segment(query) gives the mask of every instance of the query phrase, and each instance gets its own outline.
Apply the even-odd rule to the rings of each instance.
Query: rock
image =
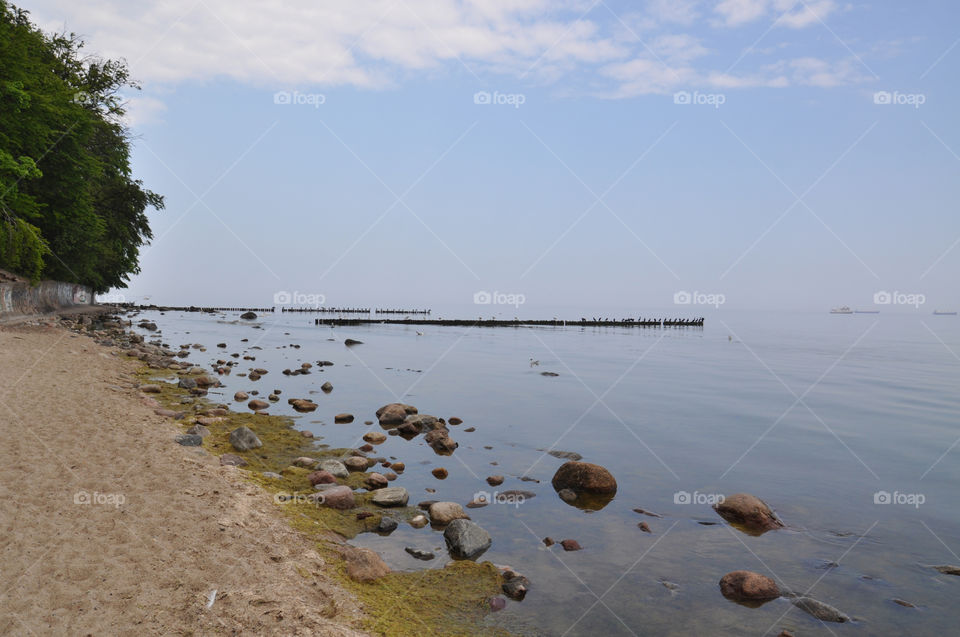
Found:
[[[369,466],[367,458],[356,456],[351,456],[351,457],[344,459],[343,463],[349,471],[365,471]]]
[[[414,437],[420,433],[420,429],[412,423],[407,423],[405,422],[401,424],[394,430],[391,433],[394,431],[399,434],[409,437]]]
[[[454,426],[459,425],[463,423],[463,420],[457,417],[451,417],[448,421],[449,424]]]
[[[349,474],[346,466],[338,460],[332,459],[321,460],[317,468],[321,470],[328,472],[337,478],[346,478]]]
[[[424,561],[429,561],[435,559],[435,554],[429,551],[421,550],[414,547],[405,547],[405,551],[416,559]]]
[[[463,431],[467,433],[472,433],[476,431],[476,428],[474,427],[467,427],[469,428],[465,428]]]
[[[404,420],[404,424],[408,424],[414,426],[420,431],[437,429],[438,428],[443,428],[442,422],[434,416],[425,414],[408,414]]]
[[[355,497],[352,489],[349,486],[339,485],[330,487],[309,496],[320,504],[336,509],[345,510],[355,507]]]
[[[391,469],[399,474],[404,472],[405,468],[405,464],[401,462],[395,462],[391,464]]]
[[[317,461],[311,458],[307,457],[299,457],[295,459],[290,463],[294,466],[307,468],[315,465]]]
[[[909,608],[916,608],[916,605],[908,601],[898,598],[893,598],[891,601],[901,606]]]
[[[328,472],[323,470],[310,473],[307,477],[311,485],[315,486],[319,484],[336,484],[336,479],[334,475]]]
[[[300,432],[300,436],[307,438],[313,438],[314,434],[313,433],[309,431],[304,430]]]
[[[409,495],[406,489],[402,487],[386,487],[375,491],[371,499],[373,503],[383,507],[404,506],[408,503]]]
[[[530,587],[530,581],[524,576],[511,570],[507,570],[503,575],[504,581],[502,585],[502,590],[507,597],[516,601],[522,601]]]
[[[369,490],[375,490],[385,488],[388,486],[388,480],[381,474],[376,472],[372,472],[365,478],[364,482]]]
[[[268,395],[268,401],[272,402],[276,402],[279,401],[279,397],[276,393],[272,393]]]
[[[233,454],[226,453],[220,456],[220,464],[223,466],[233,466],[240,467],[247,466],[248,462],[244,458],[237,456]]]
[[[440,479],[446,479],[448,476],[448,471],[442,467],[438,467],[433,469],[431,473],[435,478]]]
[[[364,434],[362,438],[367,442],[374,444],[380,444],[386,441],[387,438],[386,435],[380,432],[369,432]]]
[[[490,476],[486,478],[486,482],[491,486],[497,486],[501,485],[504,481],[504,476],[500,475],[493,475],[495,476]]]
[[[146,384],[148,385],[143,385],[139,388],[141,392],[146,393],[161,393],[162,389],[159,384]]]
[[[819,620],[840,623],[844,623],[850,621],[849,617],[834,607],[810,597],[801,596],[793,599],[792,603],[796,606]]]
[[[480,496],[472,500],[466,504],[466,508],[481,508],[487,506],[489,503],[486,498],[486,496]]]
[[[202,374],[197,376],[193,379],[198,387],[214,387],[220,385],[219,380],[216,379],[204,374]]]
[[[458,443],[448,436],[448,432],[444,429],[430,431],[425,438],[426,442],[433,448],[436,453],[443,455],[449,455],[458,447]]]
[[[545,546],[549,547],[555,544],[556,543],[550,536],[546,537],[542,540]]]
[[[470,520],[459,518],[449,523],[444,532],[444,537],[448,549],[455,558],[471,559],[478,556],[491,546],[492,539],[489,533]]]
[[[958,576],[960,576],[960,567],[951,565],[939,565],[932,568],[943,574]]]
[[[559,459],[563,459],[573,461],[578,461],[582,460],[582,455],[576,452],[553,450],[546,452],[552,456]]]
[[[358,340],[348,338],[343,343],[347,346],[351,346],[361,344],[363,344],[363,342]]]
[[[326,393],[330,393],[333,389],[333,385],[329,382],[324,382],[321,386],[321,390]]]
[[[506,607],[507,603],[505,599],[501,597],[497,596],[489,598],[489,604],[491,612],[497,612],[502,610]]]
[[[178,383],[178,387],[184,389],[193,389],[197,387],[197,381],[191,378],[181,378]]]
[[[577,500],[577,494],[573,490],[569,489],[562,489],[558,491],[558,495],[564,502],[571,503]]]
[[[227,344],[225,343],[218,343],[217,346],[219,348],[226,348],[227,346]]]
[[[253,431],[245,426],[241,426],[233,431],[229,436],[229,440],[232,446],[239,451],[246,451],[255,448],[261,447],[262,443]]]
[[[163,417],[178,419],[182,418],[185,414],[185,412],[177,412],[172,410],[166,409],[161,409],[157,408],[159,409],[154,409],[154,413]]]
[[[352,423],[354,420],[354,416],[351,414],[345,413],[341,413],[334,416],[334,423]]]
[[[359,582],[371,582],[390,573],[390,569],[376,553],[369,549],[348,547],[343,553],[347,575],[352,579]]]
[[[251,311],[247,311],[240,315],[241,320],[242,319],[249,320],[253,320],[257,318],[257,314]]]
[[[263,472],[262,475],[265,478],[273,479],[278,480],[282,479],[282,476],[280,474],[273,472]]]
[[[642,531],[646,533],[652,533],[652,531],[649,526],[646,522],[641,522],[639,523],[638,524],[638,528]]]
[[[395,481],[398,477],[396,473],[390,472],[388,472],[383,475],[390,481]]]
[[[726,598],[736,601],[762,601],[774,599],[780,596],[780,591],[776,583],[771,578],[754,572],[743,570],[739,570],[725,574],[719,583],[722,595]]]
[[[582,548],[576,540],[570,539],[565,539],[560,542],[560,544],[565,551],[575,551],[582,550]]]
[[[578,493],[583,492],[594,494],[612,494],[617,492],[617,482],[610,472],[602,466],[590,463],[570,461],[563,464],[557,471],[552,480],[552,484],[555,490],[559,491],[563,489],[568,488]]]
[[[435,502],[430,505],[428,511],[431,523],[437,526],[443,526],[448,524],[457,519],[469,519],[460,504],[453,502]]]
[[[544,371],[540,373],[542,376],[551,377],[555,377],[559,376],[559,374],[555,372],[546,371]]]
[[[381,425],[398,425],[404,422],[408,414],[405,404],[399,403],[392,403],[382,407],[377,410],[376,414]]]
[[[388,517],[382,517],[375,530],[379,533],[390,533],[397,529],[398,525],[397,521],[392,518]]]
[[[359,450],[365,452],[369,452],[373,450],[374,449],[373,445],[367,444],[365,444],[360,447],[359,446]]]
[[[422,515],[417,515],[410,519],[409,524],[415,528],[422,528],[426,526],[429,522],[426,516]]]
[[[247,400],[249,396],[246,392],[241,391],[237,391],[234,396],[234,400],[239,402]]]
[[[289,403],[292,405],[293,409],[299,412],[311,412],[317,409],[317,404],[309,400],[303,399],[294,399]]]
[[[740,526],[751,532],[763,533],[770,530],[782,528],[783,524],[763,501],[752,495],[744,493],[738,493],[725,498],[722,502],[713,505],[713,509],[723,518],[732,524]]]
[[[249,401],[248,406],[252,411],[257,411],[269,408],[269,403],[265,401],[257,399]]]
[[[207,427],[202,424],[195,424],[186,431],[187,434],[192,435],[198,435],[203,438],[210,435],[210,431]]]
[[[175,439],[177,443],[183,446],[201,446],[203,441],[203,436],[192,434],[179,434]]]

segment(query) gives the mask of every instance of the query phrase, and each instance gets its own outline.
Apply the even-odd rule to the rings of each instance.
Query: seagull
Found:
[[[530,367],[539,366],[540,363],[539,360],[535,360],[532,358],[530,358]]]
[[[419,336],[423,336],[424,334],[424,333],[420,331],[416,331],[416,335]]]

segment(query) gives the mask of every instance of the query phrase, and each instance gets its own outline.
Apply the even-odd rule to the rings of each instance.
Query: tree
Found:
[[[125,287],[130,275],[138,272],[139,248],[152,238],[145,209],[163,209],[163,197],[143,187],[142,181],[134,179],[130,165],[130,131],[124,123],[125,105],[120,94],[124,88],[138,89],[125,62],[82,56],[83,43],[73,34],[46,35],[30,23],[28,13],[0,0],[0,266],[35,280],[43,277],[85,284],[100,293],[114,287]]]

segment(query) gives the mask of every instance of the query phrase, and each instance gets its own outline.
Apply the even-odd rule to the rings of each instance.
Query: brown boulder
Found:
[[[331,484],[336,483],[336,479],[330,472],[321,470],[322,471],[315,471],[309,474],[308,477],[309,482],[314,486],[320,484]]]
[[[771,578],[757,573],[743,570],[739,570],[725,574],[719,583],[723,597],[737,601],[762,601],[774,599],[780,596],[779,588]]]
[[[343,550],[343,555],[347,573],[350,578],[359,582],[370,582],[390,573],[390,569],[377,553],[369,549],[348,547]]]
[[[248,403],[248,407],[252,410],[257,411],[269,408],[269,403],[265,401],[257,399],[253,399]]]
[[[334,420],[335,423],[352,423],[354,420],[354,415],[346,413],[342,413],[335,415]]]
[[[552,480],[552,484],[555,490],[570,489],[576,492],[583,492],[595,494],[612,494],[617,492],[617,482],[610,472],[602,466],[590,463],[570,461],[563,464],[557,471]]]
[[[311,412],[317,409],[317,404],[309,400],[303,399],[294,399],[290,401],[290,403],[294,409],[299,412]]]
[[[744,493],[738,493],[725,498],[722,502],[713,505],[714,510],[723,518],[732,524],[740,526],[750,532],[759,533],[784,527],[783,523],[778,519],[766,503],[755,496]]]

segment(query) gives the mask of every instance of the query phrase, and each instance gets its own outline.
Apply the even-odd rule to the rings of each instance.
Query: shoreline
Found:
[[[36,481],[35,488],[54,497],[57,511],[52,520],[31,513],[19,514],[20,497],[6,498],[13,517],[2,521],[8,537],[3,546],[11,572],[25,572],[0,599],[6,617],[0,631],[126,632],[250,631],[268,634],[409,634],[427,629],[438,616],[419,617],[422,590],[472,582],[474,597],[484,598],[500,587],[499,573],[489,565],[465,565],[414,573],[392,573],[374,552],[349,546],[343,538],[352,532],[322,520],[304,525],[302,513],[277,507],[277,490],[293,488],[308,470],[288,467],[282,481],[264,480],[261,474],[222,464],[227,425],[248,419],[270,424],[263,451],[272,447],[270,431],[281,444],[261,457],[299,455],[314,442],[292,428],[292,418],[236,413],[203,417],[212,431],[200,447],[177,445],[176,440],[201,414],[182,415],[169,409],[191,393],[167,382],[163,395],[142,393],[143,385],[178,372],[149,357],[128,358],[122,334],[131,335],[126,320],[110,321],[90,341],[66,326],[93,328],[101,318],[82,317],[57,320],[35,316],[34,324],[0,328],[0,344],[6,356],[0,405],[16,399],[19,421],[8,422],[10,438],[29,414],[71,412],[78,404],[90,411],[29,428],[32,452],[14,445],[13,458],[44,457],[55,478],[35,474],[32,463],[6,461],[4,485]],[[495,630],[478,624],[486,612],[472,598],[469,612],[443,628],[451,633],[472,634],[472,629]],[[80,371],[85,379],[79,382],[69,376],[52,391],[42,383],[45,375]],[[52,601],[80,597],[82,590],[97,603],[62,608]],[[440,616],[465,600],[436,600]],[[198,412],[222,409],[197,395]],[[141,584],[156,578],[162,572],[163,586]],[[70,577],[76,570],[89,574],[76,583]],[[48,559],[69,552],[66,564]],[[171,355],[162,358],[180,368],[179,359]],[[88,554],[82,548],[107,544]],[[143,347],[134,334],[130,347]],[[64,357],[71,359],[68,369],[61,369]],[[106,562],[91,555],[110,556]]]

